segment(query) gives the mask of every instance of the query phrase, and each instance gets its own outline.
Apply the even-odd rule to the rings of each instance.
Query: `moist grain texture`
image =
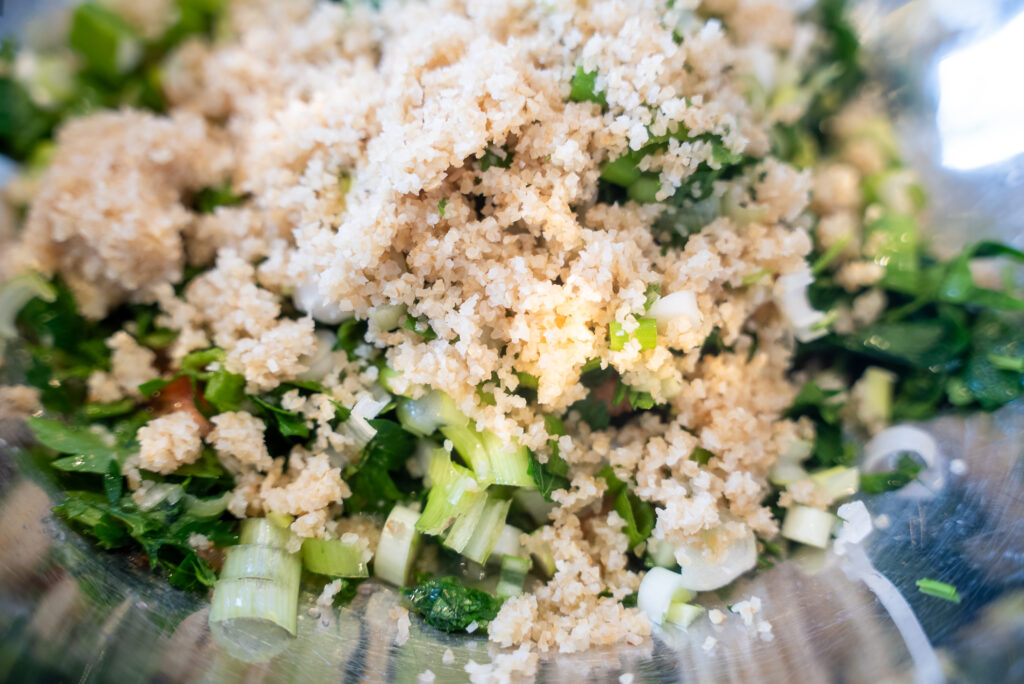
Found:
[[[168,116],[122,110],[73,119],[57,135],[57,152],[34,197],[24,233],[3,266],[61,274],[89,317],[99,318],[123,300],[157,304],[159,324],[180,333],[167,352],[170,377],[188,352],[214,345],[226,350],[226,369],[244,375],[247,392],[265,392],[296,378],[321,382],[330,394],[287,392],[281,405],[301,413],[314,437],[309,448],[269,454],[259,420],[244,412],[215,415],[206,441],[237,479],[229,510],[239,518],[271,511],[296,516],[291,529],[302,537],[350,531],[375,544],[378,523],[335,521],[351,491],[340,472],[357,451],[348,435],[334,431],[332,398],[348,406],[373,396],[379,368],[360,360],[383,348],[397,393],[443,389],[476,424],[549,457],[544,414],[560,414],[586,394],[580,370],[593,357],[613,364],[628,385],[670,408],[667,416],[645,412],[617,430],[593,431],[572,413],[558,442],[571,482],[540,536],[554,552],[556,572],[535,591],[507,601],[489,629],[490,640],[514,649],[489,666],[467,665],[472,681],[503,680],[536,672],[538,652],[575,652],[598,646],[642,643],[652,630],[646,615],[619,602],[637,589],[642,574],[628,570],[629,541],[618,513],[601,511],[605,480],[594,476],[605,463],[655,509],[654,538],[680,547],[702,543],[701,532],[723,526],[722,544],[752,531],[771,537],[778,524],[763,504],[768,470],[790,443],[811,436],[811,425],[781,417],[797,387],[788,377],[794,332],[773,305],[773,278],[802,270],[813,242],[801,217],[813,187],[817,208],[829,216],[817,229],[825,246],[860,228],[847,212],[858,203],[858,175],[878,165],[867,152],[849,149],[843,162],[812,175],[769,157],[769,131],[777,121],[796,120],[799,110],[753,111],[745,98],[743,77],[766,51],[785,48],[799,60],[816,40],[815,29],[775,2],[715,2],[722,20],[694,21],[694,2],[604,0],[595,3],[437,0],[386,6],[378,15],[361,4],[270,0],[232,2],[220,40],[188,42],[173,55],[165,75]],[[667,198],[702,166],[716,166],[709,135],[732,153],[763,158],[729,182],[714,184],[713,197],[734,193],[754,219],[717,218],[691,236],[682,249],[659,242],[659,205],[597,203],[601,165],[682,125],[694,140],[674,140],[641,163],[660,180],[658,199]],[[644,352],[635,339],[613,352],[607,340],[610,323],[633,331],[651,285],[695,294],[699,319],[663,329],[658,347]],[[166,474],[200,456],[200,428],[186,412],[156,418],[140,431],[141,453],[128,465]],[[155,375],[149,355],[123,331],[111,338],[112,370],[89,379],[97,401],[136,395],[138,382]],[[369,330],[351,357],[317,334],[312,316],[292,313],[292,297],[311,291],[321,317],[370,319]],[[226,182],[247,201],[200,215],[187,204],[194,191]],[[372,314],[399,305],[432,328],[435,340],[404,328],[382,330]],[[592,72],[608,106],[567,100],[576,68]],[[869,263],[852,261],[839,274],[843,285],[870,283],[880,275]],[[535,404],[515,393],[518,372],[537,376]],[[701,344],[715,330],[731,351],[702,356]],[[175,294],[185,264],[210,267]],[[854,314],[865,320],[877,315],[878,302],[864,302]],[[705,466],[690,458],[698,446],[714,454]],[[158,25],[158,18],[136,11],[139,26]],[[7,391],[4,405],[22,405],[22,397]],[[479,401],[479,388],[493,392],[493,405]]]

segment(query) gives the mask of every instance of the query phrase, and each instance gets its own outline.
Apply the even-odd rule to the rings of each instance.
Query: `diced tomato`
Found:
[[[153,407],[157,416],[164,415],[179,411],[189,412],[200,427],[200,434],[205,437],[212,427],[209,422],[196,406],[198,400],[205,408],[207,405],[200,391],[194,399],[192,385],[190,378],[182,377],[173,381],[155,395],[153,401]]]

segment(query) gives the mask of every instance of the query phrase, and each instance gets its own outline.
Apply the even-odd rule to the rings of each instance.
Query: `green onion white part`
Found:
[[[500,598],[514,597],[522,594],[526,577],[531,565],[530,560],[526,558],[504,554],[501,559],[501,570],[495,594]]]
[[[188,511],[195,516],[203,518],[217,517],[225,511],[232,496],[232,491],[227,491],[218,497],[206,498],[200,498],[187,494],[185,496],[185,504]]]
[[[819,548],[827,547],[836,518],[833,514],[821,510],[798,504],[794,504],[788,510],[781,529],[781,535],[786,538],[800,543]]]
[[[637,604],[638,608],[646,613],[652,622],[659,625],[664,622],[669,611],[674,604],[679,605],[688,603],[695,595],[684,586],[682,576],[665,568],[655,567],[648,571],[641,583],[638,592]],[[679,616],[677,608],[673,616]]]
[[[405,399],[399,402],[396,411],[399,421],[405,429],[420,436],[427,436],[433,434],[442,426],[468,426],[468,418],[458,410],[450,396],[437,390],[431,390],[418,399]]]
[[[675,558],[675,550],[673,546],[664,540],[656,539],[652,537],[647,541],[646,556],[647,560],[654,566],[671,569],[675,568],[678,564]]]
[[[492,551],[491,561],[500,563],[503,556],[526,556],[526,551],[521,542],[523,531],[513,525],[504,525]]]
[[[389,332],[399,328],[401,324],[405,319],[407,315],[407,307],[404,305],[383,305],[374,309],[370,314],[369,318],[379,330]]]
[[[663,296],[654,301],[647,313],[658,322],[659,327],[663,327],[675,320],[684,320],[688,323],[684,328],[696,329],[702,324],[702,316],[697,304],[696,296],[690,291],[682,290]]]
[[[376,551],[374,562],[374,573],[375,577],[401,587],[406,585],[420,539],[416,526],[419,514],[404,506],[396,505],[390,513],[383,527]]]
[[[334,346],[337,339],[336,334],[325,330],[317,330],[315,334],[316,340],[316,346],[313,354],[303,358],[307,369],[296,377],[301,380],[312,381],[318,381],[324,378],[331,370],[334,363]]]
[[[181,485],[172,483],[163,482],[150,485],[141,495],[137,502],[138,508],[142,511],[148,511],[153,509],[160,504],[165,501],[172,505],[178,502],[184,495],[184,490]]]
[[[827,331],[819,325],[825,320],[825,313],[816,310],[811,306],[808,296],[808,288],[814,280],[809,268],[781,276],[775,282],[775,302],[779,309],[788,320],[794,331],[796,338],[802,342],[808,342],[825,335]]]
[[[242,522],[241,543],[228,549],[224,567],[215,587],[209,618],[210,629],[216,639],[232,656],[247,662],[260,662],[275,656],[286,648],[297,631],[297,606],[301,566],[298,554],[288,552],[285,547],[291,532],[265,519],[247,519]]]
[[[704,614],[705,608],[701,606],[688,603],[684,603],[672,602],[665,614],[664,621],[672,623],[683,628],[687,628],[699,617]]]
[[[744,573],[754,568],[757,560],[756,538],[748,528],[741,537],[728,542],[727,546],[713,557],[707,557],[704,552],[704,547],[715,550],[723,545],[715,538],[728,532],[723,528],[717,528],[703,533],[703,543],[699,547],[683,546],[675,549],[675,557],[680,566],[679,572],[683,586],[692,591],[710,591],[727,585]]]
[[[505,520],[511,504],[511,499],[498,499],[489,497],[479,520],[470,539],[461,552],[467,558],[481,564],[486,563],[505,526]]]
[[[869,428],[874,425],[885,425],[890,422],[892,413],[892,404],[894,388],[897,378],[896,374],[888,370],[873,366],[867,368],[861,378],[857,383],[860,387],[860,391],[855,391],[853,395],[856,401],[856,413],[858,421]]]
[[[836,466],[810,475],[811,480],[823,494],[827,496],[830,501],[835,501],[852,495],[858,491],[859,487],[860,470],[855,467]]]
[[[301,283],[296,289],[293,295],[293,301],[296,309],[311,316],[316,321],[330,325],[335,325],[353,316],[353,312],[344,310],[336,303],[327,300],[321,293],[315,277],[311,276]]]
[[[347,542],[335,539],[319,539],[309,538],[303,540],[301,552],[303,565],[311,572],[332,577],[355,578],[367,577],[369,573],[364,553],[365,549],[363,545],[358,542]]]
[[[865,446],[861,469],[866,473],[880,472],[892,470],[902,454],[915,454],[926,466],[919,472],[916,479],[899,490],[900,496],[908,498],[931,498],[945,486],[945,461],[940,452],[937,444],[930,434],[918,428],[907,425],[897,425],[885,429],[876,434]]]
[[[449,528],[458,517],[469,513],[486,494],[470,470],[452,462],[450,454],[443,449],[435,449],[431,456],[428,473],[431,483],[426,505],[416,524],[416,529],[423,533],[437,536]]]

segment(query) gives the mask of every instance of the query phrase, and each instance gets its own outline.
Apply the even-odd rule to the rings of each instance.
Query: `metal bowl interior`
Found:
[[[701,619],[687,632],[665,632],[644,647],[544,656],[537,681],[613,681],[630,672],[636,681],[940,681],[944,676],[963,681],[1024,681],[1024,407],[1018,402],[992,415],[942,418],[927,425],[941,445],[946,471],[944,487],[921,499],[894,492],[865,499],[877,528],[859,549],[843,555],[804,553],[722,591],[708,605],[721,608],[754,595],[764,602],[760,618],[772,623],[772,641],[734,619],[722,630]],[[493,654],[484,637],[450,637],[414,623],[408,643],[394,646],[395,624],[388,614],[399,598],[392,589],[368,581],[350,604],[316,619],[300,611],[299,636],[284,654],[267,664],[248,665],[230,658],[210,636],[206,623],[208,600],[175,590],[124,556],[98,551],[49,513],[54,494],[32,479],[31,466],[16,447],[26,438],[22,426],[0,423],[0,681],[37,682],[76,679],[80,681],[416,681],[417,674],[431,669],[437,682],[465,681],[468,661],[488,662]],[[958,2],[858,2],[856,16],[874,61],[877,81],[891,109],[906,157],[923,178],[931,199],[934,245],[947,250],[980,236],[997,237],[1021,247],[1024,242],[1024,144],[1012,149],[1013,129],[993,151],[967,161],[951,153],[973,132],[939,117],[940,106],[976,109],[980,122],[1001,120],[998,102],[965,103],[968,92],[957,86],[940,64],[991,38],[1002,27],[1020,25],[1017,42],[1024,45],[1024,16],[1020,2]],[[964,601],[958,605],[920,594],[914,580],[939,575],[956,584]],[[28,4],[17,3],[0,23],[0,34],[14,31],[30,13]],[[1014,89],[1024,51],[1015,63],[993,64],[1008,89]],[[447,647],[456,655],[453,663],[442,661]],[[1024,140],[1024,116],[1014,120]]]

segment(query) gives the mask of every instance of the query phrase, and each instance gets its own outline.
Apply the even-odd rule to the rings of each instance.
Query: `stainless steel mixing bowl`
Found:
[[[944,485],[929,496],[911,499],[899,491],[865,499],[878,527],[862,546],[840,556],[804,554],[743,581],[714,600],[720,606],[754,595],[763,599],[763,617],[773,624],[774,641],[765,642],[735,621],[721,633],[704,619],[687,632],[662,634],[646,647],[544,656],[537,680],[550,682],[613,681],[630,672],[635,682],[721,681],[848,682],[1024,681],[1024,408],[1019,401],[993,415],[941,419],[925,426],[938,438],[944,458]],[[177,591],[124,556],[100,553],[50,514],[53,493],[42,489],[22,467],[15,447],[25,436],[23,427],[7,422],[0,427],[0,679],[14,682],[343,681],[415,682],[418,673],[431,669],[437,682],[466,681],[465,663],[489,661],[489,646],[483,638],[449,637],[414,624],[410,640],[400,648],[393,644],[395,625],[387,614],[398,598],[392,589],[365,583],[350,605],[320,619],[301,615],[298,640],[280,657],[265,665],[245,665],[222,653],[206,627],[207,600]],[[1024,87],[1024,35],[1024,2],[921,1],[857,3],[856,16],[896,122],[905,154],[924,179],[930,193],[935,247],[948,250],[984,234],[1024,245],[1024,108]],[[964,601],[958,606],[917,592],[914,581],[926,575],[955,582]],[[20,31],[25,18],[51,3],[8,0],[0,33]],[[956,56],[998,42],[1009,55],[992,59],[957,77]],[[441,662],[445,648],[454,650],[455,663]],[[712,651],[701,648],[710,635],[718,640]]]

